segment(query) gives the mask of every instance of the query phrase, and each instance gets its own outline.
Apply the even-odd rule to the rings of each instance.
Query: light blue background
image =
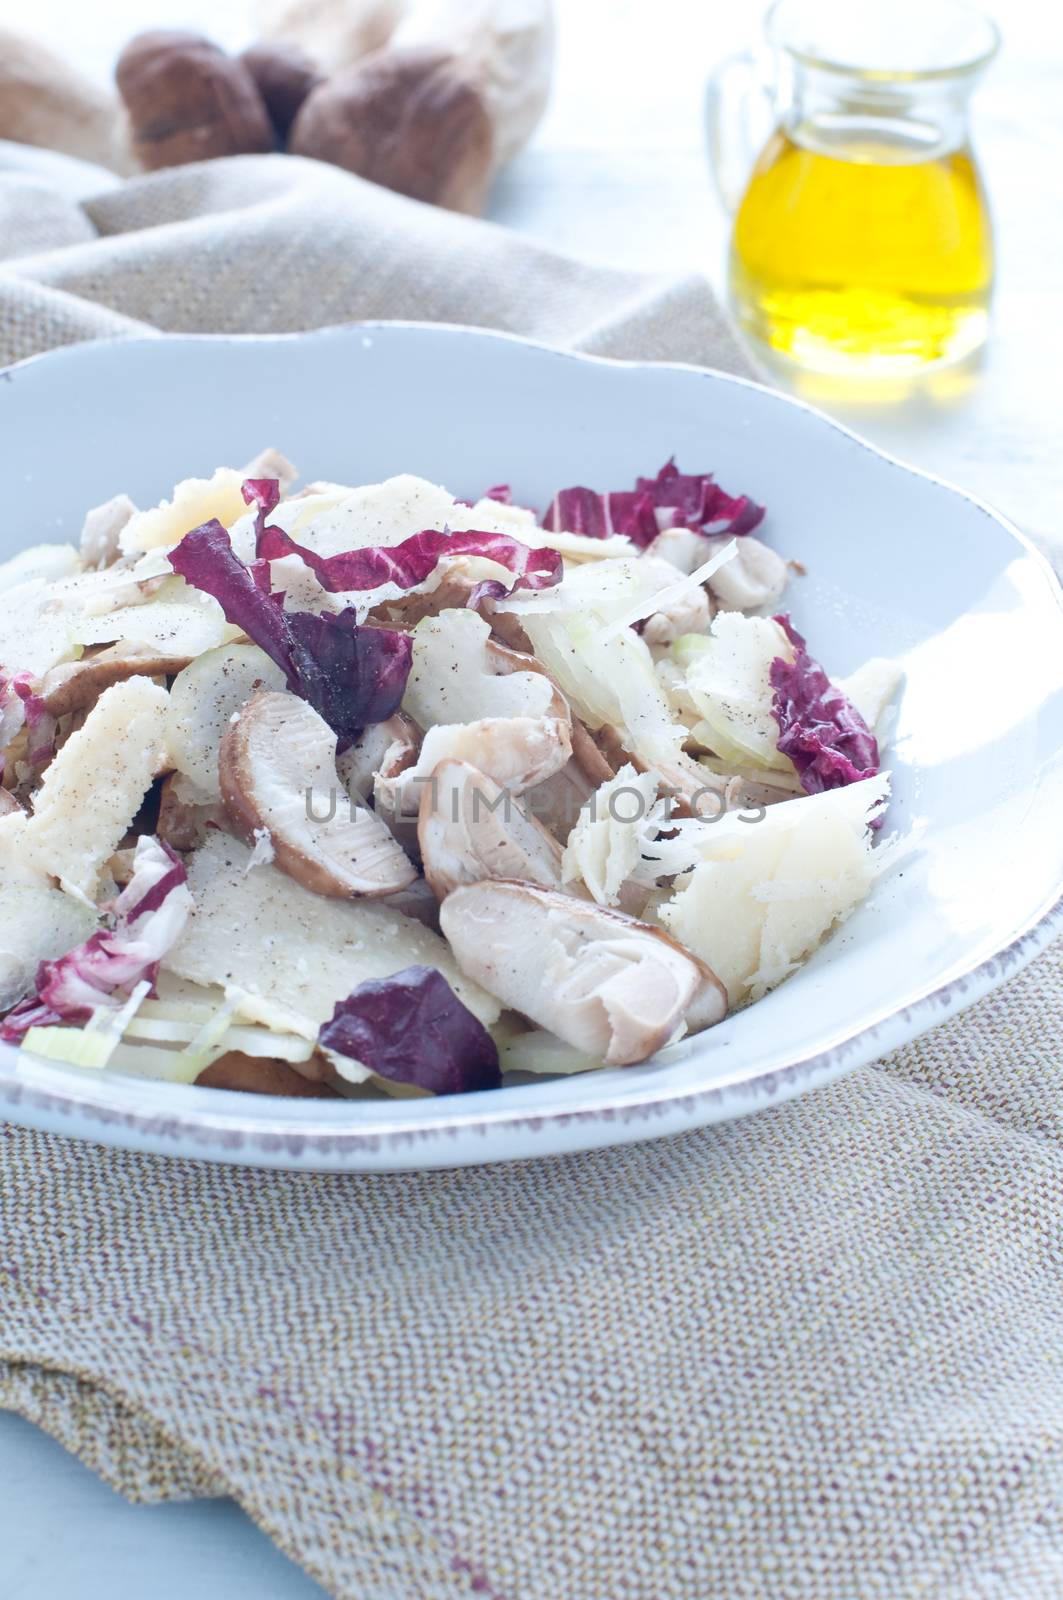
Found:
[[[117,1495],[51,1439],[19,1417],[0,1410],[0,1594],[4,1600],[173,1600],[318,1600],[326,1593],[288,1561],[230,1500],[214,1500],[155,1506],[133,1506]]]

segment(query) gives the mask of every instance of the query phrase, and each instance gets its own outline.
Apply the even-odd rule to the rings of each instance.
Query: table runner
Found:
[[[741,1600],[796,1596],[1032,1600],[1063,1591],[1063,1051],[1063,947],[1058,943],[1006,988],[892,1057],[792,1103],[727,1126],[631,1148],[480,1170],[360,1178],[278,1174],[133,1155],[7,1127],[0,1138],[0,1403],[37,1422],[133,1500],[228,1493],[330,1593],[355,1600]],[[73,340],[175,331],[273,332],[370,316],[473,322],[607,355],[684,360],[746,371],[744,358],[702,279],[661,280],[580,265],[490,226],[428,210],[316,163],[262,156],[181,169],[74,198],[50,176],[0,172],[0,362]]]

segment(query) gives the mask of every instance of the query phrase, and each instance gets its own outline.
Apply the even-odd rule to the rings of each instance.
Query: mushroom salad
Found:
[[[270,449],[245,468],[180,482],[167,502],[140,510],[123,494],[88,513],[79,543],[30,547],[0,568],[0,912],[0,1036],[32,1054],[90,1069],[286,1095],[444,1094],[500,1087],[506,1079],[634,1064],[760,998],[794,971],[865,896],[899,847],[877,837],[890,790],[881,751],[901,673],[879,658],[844,679],[828,677],[786,611],[785,588],[800,569],[758,536],[764,508],[672,463],[625,490],[562,489],[541,518],[496,486],[474,503],[409,474],[364,487],[298,482],[290,463]]]

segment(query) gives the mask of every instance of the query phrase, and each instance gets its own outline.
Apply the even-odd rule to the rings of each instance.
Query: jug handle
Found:
[[[725,209],[733,216],[741,202],[753,164],[766,135],[766,111],[771,114],[773,97],[761,61],[750,51],[727,56],[713,71],[707,83],[705,106],[709,163],[719,197]]]

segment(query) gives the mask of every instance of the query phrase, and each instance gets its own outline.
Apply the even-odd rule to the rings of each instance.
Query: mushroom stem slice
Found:
[[[176,675],[189,665],[190,656],[162,654],[150,646],[133,642],[121,642],[85,656],[77,661],[58,665],[48,670],[41,679],[38,691],[48,713],[56,718],[92,706],[106,688],[135,676],[160,677]]]
[[[608,762],[585,725],[578,717],[573,716],[571,723],[572,755],[563,769],[527,791],[526,806],[562,845],[566,843],[578,819],[582,807],[595,791],[615,775],[615,770]]]
[[[580,1050],[610,1065],[625,1065],[643,1061],[672,1038],[691,1004],[714,975],[659,930],[619,913],[526,883],[495,881],[459,887],[446,898],[441,909],[441,926],[461,968],[503,1002]]]
[[[439,763],[422,793],[418,827],[419,846],[426,879],[441,900],[458,886],[490,879],[518,879],[553,888],[561,887],[561,851],[557,842],[534,817],[527,815],[512,795],[468,762],[450,760]]]
[[[329,897],[383,896],[407,886],[417,872],[382,820],[365,807],[353,804],[342,790],[336,767],[336,738],[325,722],[307,703],[289,693],[266,692],[255,695],[230,725],[222,740],[219,759],[219,780],[226,811],[235,828],[248,839],[265,829],[273,846],[276,866],[310,890]]]
[[[382,723],[374,724],[364,729],[356,741],[337,760],[337,771],[351,799],[367,800],[373,796],[375,777],[393,778],[415,763],[421,740],[420,732],[410,718],[399,712]]]

